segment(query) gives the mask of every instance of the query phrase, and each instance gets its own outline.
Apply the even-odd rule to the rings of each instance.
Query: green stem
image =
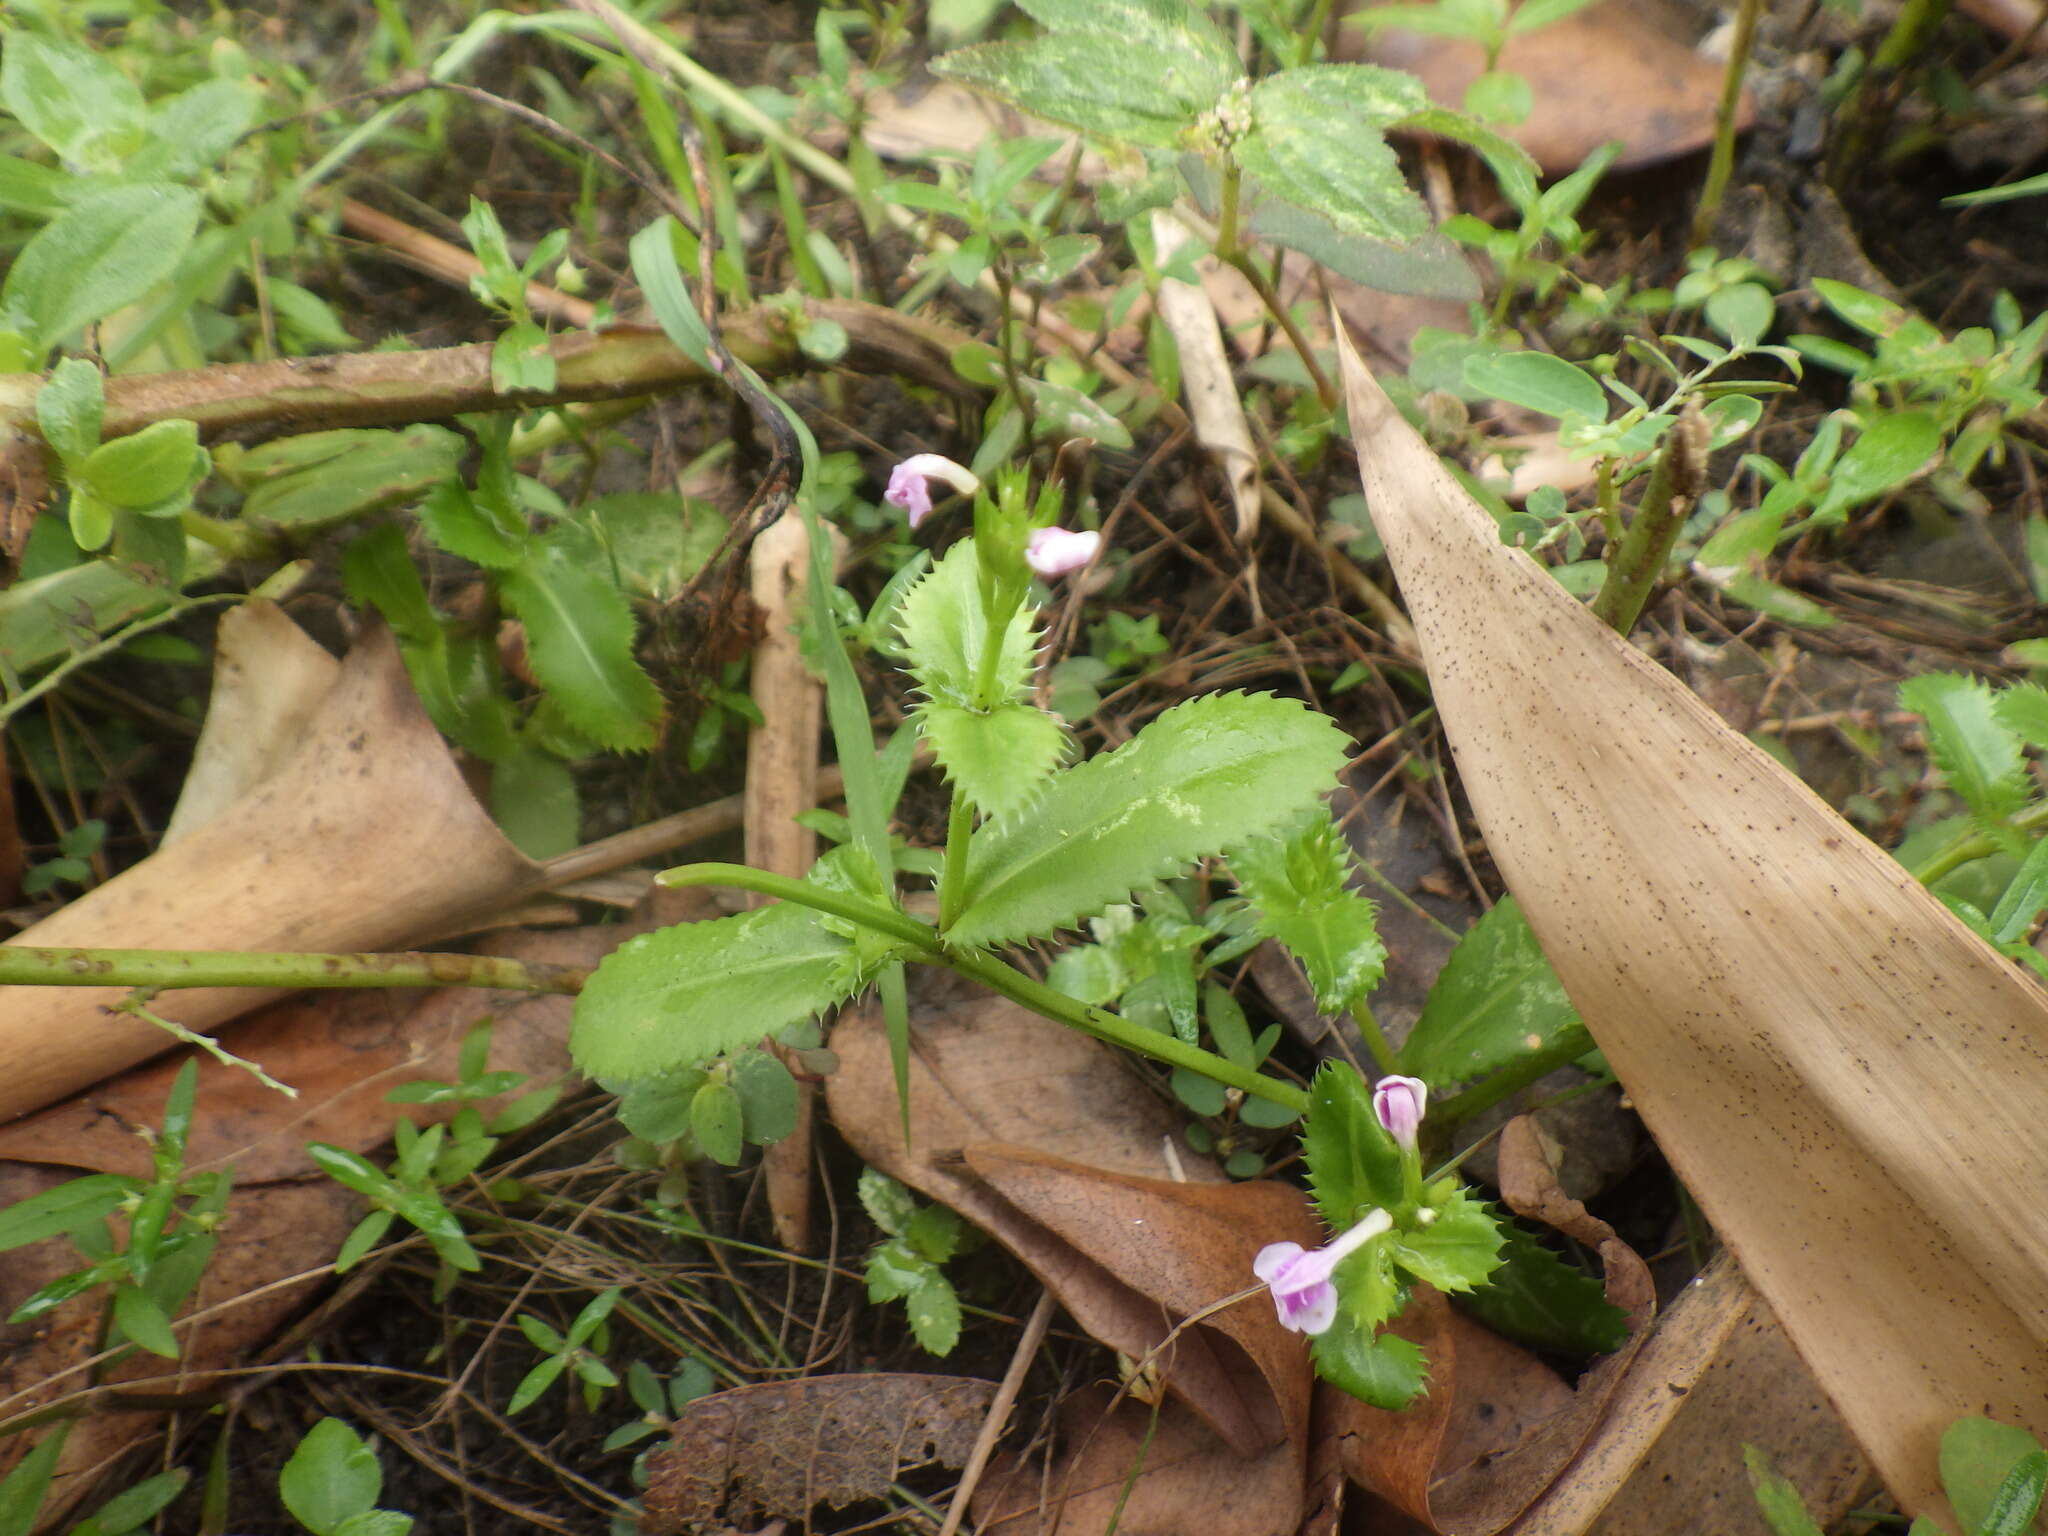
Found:
[[[1708,244],[1732,170],[1736,129],[1742,86],[1750,57],[1756,22],[1762,8],[1762,0],[1740,0],[1716,116],[1716,131],[1710,163],[1693,222],[1692,243],[1696,248]]]
[[[949,930],[958,919],[965,899],[965,881],[969,841],[973,825],[973,806],[966,795],[956,790],[951,805],[940,885],[940,930]]]
[[[1241,1067],[1216,1054],[1130,1022],[1107,1010],[1084,1005],[990,955],[951,949],[936,929],[910,916],[866,899],[742,865],[708,863],[686,866],[662,873],[657,882],[668,887],[723,885],[767,895],[865,925],[911,946],[920,962],[944,966],[1059,1023],[1174,1067],[1183,1067],[1303,1114],[1309,1099],[1304,1089]]]
[[[1706,446],[1706,426],[1695,405],[1691,402],[1669,433],[1637,509],[1619,544],[1611,549],[1606,574],[1591,606],[1594,615],[1623,635],[1629,632],[1665,569],[1703,477]]]
[[[1923,886],[1930,886],[1963,865],[1998,852],[2003,845],[1989,834],[1972,829],[1958,833],[1910,872]],[[2036,831],[2048,825],[2048,801],[2042,801],[2010,817],[2012,826],[2021,831]]]
[[[1246,278],[1264,305],[1278,323],[1300,357],[1324,407],[1332,412],[1336,409],[1337,395],[1309,342],[1282,301],[1276,288],[1248,251],[1241,250],[1225,260]]]
[[[1241,181],[1241,171],[1234,158],[1226,154],[1221,177],[1218,226],[1214,252],[1219,259],[1234,263],[1241,254],[1238,230]]]
[[[507,958],[441,953],[300,953],[32,947],[0,944],[0,985],[122,986],[165,990],[210,987],[247,987],[295,989],[465,986],[544,993],[576,994],[589,975],[589,968],[515,961]]]
[[[1399,1068],[1396,1054],[1367,1003],[1362,1001],[1350,1011],[1381,1074],[1396,1074]]]
[[[1316,0],[1308,23],[1301,36],[1300,47],[1295,63],[1299,66],[1314,62],[1318,45],[1326,28],[1329,14],[1332,8],[1332,0]]]
[[[1434,1129],[1448,1129],[1475,1116],[1592,1050],[1594,1043],[1584,1028],[1568,1029],[1548,1045],[1498,1071],[1493,1076],[1430,1107],[1429,1122]]]

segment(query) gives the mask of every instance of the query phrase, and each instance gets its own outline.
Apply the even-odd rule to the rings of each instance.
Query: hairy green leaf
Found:
[[[930,701],[969,708],[977,704],[977,672],[986,642],[987,625],[979,588],[979,563],[973,538],[960,540],[902,599],[897,623],[909,668]],[[1033,613],[1026,604],[1013,613],[1005,634],[989,703],[1024,700],[1029,693],[1037,643]]]
[[[1118,41],[1139,40],[1158,47],[1177,49],[1226,81],[1239,73],[1238,57],[1224,33],[1198,7],[1183,0],[1020,0],[1020,8],[1050,31],[1088,33]]]
[[[148,140],[127,164],[127,176],[139,180],[184,181],[205,172],[253,125],[262,100],[259,92],[247,82],[217,77],[194,86],[151,107]]]
[[[1923,716],[1930,755],[1974,816],[1987,825],[1998,826],[2026,803],[2030,788],[2020,741],[1995,711],[1992,691],[1980,679],[1959,674],[1933,673],[1907,679],[1899,688],[1900,707]]]
[[[923,734],[954,788],[990,818],[1004,818],[1028,806],[1066,752],[1069,741],[1059,720],[1028,703],[1010,702],[985,713],[950,704],[928,704],[918,713]]]
[[[532,542],[518,565],[502,574],[500,590],[505,603],[524,623],[532,671],[556,701],[565,719],[579,732],[609,751],[636,751],[651,748],[662,711],[660,692],[634,656],[635,623],[630,607],[578,528],[574,539],[550,537]]]
[[[1419,81],[1406,73],[1362,65],[1325,64],[1288,70],[1260,81],[1250,93],[1253,129],[1233,147],[1239,163],[1267,190],[1289,202],[1316,210],[1344,232],[1402,246],[1431,232],[1426,206],[1408,184],[1382,129],[1429,106]]]
[[[73,170],[111,172],[144,143],[147,114],[140,91],[112,61],[82,45],[21,30],[9,30],[0,59],[0,104]]]
[[[1234,59],[1226,71],[1203,51],[1145,38],[1111,38],[1097,32],[1057,32],[1031,41],[980,44],[950,53],[932,62],[933,73],[994,94],[1045,120],[1113,140],[1170,149],[1215,104],[1238,72]]]
[[[1231,851],[1228,861],[1242,891],[1257,909],[1259,931],[1276,940],[1302,962],[1322,1013],[1344,1013],[1365,1000],[1383,974],[1386,952],[1377,932],[1375,904],[1346,885],[1352,862],[1348,845],[1325,809],[1285,836],[1254,840]]]
[[[1345,737],[1331,721],[1294,702],[1267,695],[1213,694],[1187,701],[1160,715],[1123,747],[1055,775],[1028,816],[979,828],[970,841],[963,911],[947,936],[951,943],[979,947],[1053,933],[1219,852],[1296,818],[1332,787],[1345,758]]]
[[[836,1004],[856,990],[861,978],[847,975],[852,941],[828,928],[818,912],[792,903],[780,903],[743,915],[674,926],[628,940],[600,964],[578,997],[570,1047],[581,1070],[594,1077],[627,1080],[668,1071],[756,1042]]]
[[[1403,1200],[1403,1178],[1400,1151],[1373,1112],[1370,1089],[1350,1064],[1331,1061],[1320,1067],[1310,1086],[1310,1106],[1303,1134],[1303,1155],[1314,1200],[1326,1224],[1341,1233],[1374,1208],[1392,1209]]]
[[[1627,1314],[1607,1300],[1601,1281],[1574,1267],[1514,1224],[1502,1223],[1501,1263],[1485,1286],[1460,1299],[1460,1307],[1501,1334],[1531,1348],[1554,1353],[1582,1355],[1611,1352],[1627,1341]]]
[[[1530,1054],[1549,1049],[1570,1031],[1592,1042],[1516,901],[1507,896],[1460,939],[1432,988],[1422,1014],[1400,1052],[1401,1067],[1439,1090],[1486,1075]]]
[[[1428,1365],[1421,1349],[1406,1338],[1384,1333],[1375,1336],[1341,1311],[1334,1325],[1311,1341],[1311,1351],[1318,1377],[1373,1406],[1392,1411],[1404,1409],[1428,1387]]]
[[[190,188],[150,184],[115,187],[78,201],[43,227],[21,249],[0,288],[0,306],[33,316],[37,336],[45,351],[84,327],[139,299],[176,269],[196,233],[201,207],[200,193]]]
[[[1307,255],[1337,273],[1384,292],[1467,301],[1477,300],[1481,292],[1471,267],[1454,243],[1437,233],[1399,244],[1365,237],[1341,228],[1320,212],[1272,195],[1254,178],[1246,178],[1246,188],[1252,199],[1249,226],[1254,233]]]

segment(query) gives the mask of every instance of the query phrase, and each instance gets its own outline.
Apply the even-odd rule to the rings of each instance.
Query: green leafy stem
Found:
[[[1306,1112],[1309,1097],[1303,1089],[1240,1066],[1219,1055],[1133,1023],[1103,1009],[1084,1005],[988,954],[950,948],[938,930],[906,914],[856,896],[741,865],[708,862],[667,872],[659,878],[668,887],[718,885],[742,889],[803,905],[823,913],[860,924],[911,947],[922,962],[943,965],[1032,1010],[1085,1033],[1172,1066],[1186,1068],[1299,1113]]]

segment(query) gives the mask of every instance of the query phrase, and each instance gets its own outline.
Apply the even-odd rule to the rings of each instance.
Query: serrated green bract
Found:
[[[1259,82],[1251,91],[1252,130],[1233,147],[1238,162],[1272,195],[1320,213],[1343,231],[1400,246],[1431,232],[1428,210],[1405,180],[1395,154],[1380,130],[1430,105],[1418,79],[1402,72],[1361,65],[1326,64],[1288,70]]]
[[[1971,812],[1988,826],[2001,824],[2027,802],[2030,786],[2019,738],[1994,711],[1992,691],[1980,680],[1959,674],[1935,673],[1907,679],[1899,689],[1900,707],[1924,716],[1929,753]]]
[[[1404,1195],[1401,1154],[1373,1111],[1370,1090],[1356,1070],[1346,1063],[1330,1061],[1321,1066],[1310,1086],[1310,1106],[1303,1134],[1303,1151],[1311,1189],[1321,1216],[1333,1230],[1341,1233],[1373,1208],[1394,1209]]]
[[[662,709],[660,693],[634,656],[635,627],[631,610],[584,531],[564,528],[565,537],[533,540],[520,563],[501,575],[500,596],[525,627],[530,665],[571,726],[598,745],[613,751],[641,751],[653,746]]]
[[[1303,964],[1321,1012],[1343,1013],[1364,1001],[1383,975],[1386,951],[1378,936],[1375,904],[1346,885],[1351,866],[1350,848],[1325,809],[1286,836],[1256,840],[1231,851],[1228,861],[1243,893],[1258,910],[1257,930],[1279,942]]]
[[[1311,1340],[1311,1352],[1318,1377],[1376,1407],[1394,1412],[1407,1407],[1428,1385],[1428,1366],[1422,1350],[1410,1341],[1393,1334],[1374,1335],[1341,1314],[1331,1328]]]
[[[1553,1353],[1583,1355],[1611,1352],[1627,1341],[1627,1313],[1607,1300],[1601,1282],[1571,1265],[1515,1225],[1502,1224],[1501,1266],[1493,1272],[1487,1285],[1460,1299],[1460,1307],[1503,1335],[1529,1347]]]
[[[1266,695],[1214,694],[1187,701],[1162,714],[1121,748],[1053,775],[1029,815],[979,828],[970,841],[963,911],[946,936],[954,944],[980,946],[1013,942],[1063,929],[1206,858],[1297,818],[1332,787],[1345,759],[1345,736],[1331,721],[1295,702]]]
[[[1590,1050],[1592,1041],[1514,898],[1505,897],[1462,937],[1439,974],[1412,1033],[1399,1052],[1401,1069],[1439,1090],[1486,1075],[1578,1032]]]
[[[923,735],[956,790],[989,818],[1002,818],[1027,806],[1066,753],[1069,740],[1059,720],[1029,704],[1011,701],[985,713],[949,704],[929,704],[918,713]]]
[[[1497,1219],[1463,1187],[1448,1179],[1429,1191],[1427,1208],[1436,1214],[1428,1225],[1397,1229],[1386,1238],[1393,1263],[1412,1277],[1447,1293],[1468,1291],[1485,1282],[1499,1265],[1502,1239]]]
[[[1029,42],[981,44],[950,53],[932,62],[933,73],[994,94],[1048,121],[1113,140],[1169,149],[1211,107],[1236,75],[1235,64],[1226,74],[1197,51],[1140,39],[1108,39],[1097,33],[1054,33]]]
[[[674,1070],[759,1040],[806,1019],[850,996],[863,978],[847,974],[852,941],[829,930],[818,912],[783,902],[752,913],[671,927],[628,940],[598,966],[578,997],[570,1044],[580,1070],[593,1077],[627,1080]]]
[[[1029,689],[1036,653],[1033,612],[1024,604],[1012,617],[1007,627],[990,700],[978,701],[975,695],[987,628],[979,586],[979,563],[973,539],[962,539],[901,600],[898,627],[908,666],[928,700],[964,707],[1024,699]]]

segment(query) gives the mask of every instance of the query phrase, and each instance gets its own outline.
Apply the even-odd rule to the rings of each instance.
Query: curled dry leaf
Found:
[[[1165,276],[1160,282],[1157,302],[1159,316],[1173,338],[1179,356],[1182,391],[1197,440],[1210,452],[1228,483],[1236,513],[1236,535],[1241,544],[1249,545],[1257,533],[1261,497],[1257,460],[1214,307],[1205,288]],[[1152,233],[1161,267],[1192,238],[1186,227],[1168,210],[1158,209],[1151,214]]]
[[[1340,337],[1350,414],[1366,491],[1422,643],[1435,700],[1486,841],[1576,1006],[1668,1157],[1731,1247],[1904,1507],[1943,1518],[1936,1439],[1960,1405],[2048,1434],[2048,1207],[2016,1193],[2048,1187],[2048,1125],[2034,1108],[2048,1090],[2048,998],[1826,804],[1574,600],[1525,554],[1502,546],[1496,527],[1408,426]]]
[[[341,951],[374,950],[434,936],[540,879],[540,869],[516,850],[474,800],[441,738],[420,707],[392,637],[382,625],[367,627],[290,758],[247,795],[182,838],[9,941],[36,946]],[[122,988],[0,988],[0,1057],[12,1065],[0,1090],[0,1120],[12,1118],[166,1049],[171,1038],[150,1022],[104,1011],[127,995]],[[164,994],[155,1009],[195,1030],[208,1030],[275,997],[255,989],[196,989]]]
[[[1643,0],[1609,0],[1508,40],[1494,67],[1522,75],[1531,84],[1534,106],[1526,121],[1508,130],[1551,176],[1569,172],[1606,141],[1619,139],[1627,146],[1617,164],[1623,168],[1653,164],[1705,147],[1711,140],[1725,68],[1679,41],[1687,32],[1687,18],[1668,7]],[[1485,69],[1484,51],[1477,42],[1391,29],[1377,32],[1362,49],[1373,62],[1417,74],[1436,102],[1460,107],[1467,88]],[[1361,32],[1348,26],[1340,33],[1338,56],[1359,57]],[[1739,125],[1748,127],[1754,107],[1745,93]]]
[[[964,1463],[995,1394],[995,1383],[975,1379],[900,1372],[818,1376],[738,1388],[699,1398],[673,1424],[669,1444],[650,1456],[641,1530],[653,1536],[702,1530],[721,1520],[747,1530],[764,1517],[803,1521],[819,1503],[836,1508],[886,1495],[903,1472],[935,1463],[956,1468]]]
[[[1599,1252],[1605,1271],[1608,1300],[1629,1314],[1630,1342],[1592,1365],[1574,1389],[1530,1353],[1453,1311],[1436,1292],[1423,1287],[1393,1330],[1421,1346],[1431,1365],[1430,1395],[1405,1412],[1387,1414],[1325,1387],[1317,1400],[1322,1432],[1340,1438],[1344,1466],[1354,1479],[1436,1532],[1482,1536],[1505,1529],[1556,1480],[1592,1435],[1637,1351],[1655,1311],[1654,1289],[1643,1261],[1604,1224],[1563,1193],[1540,1143],[1534,1119],[1524,1116],[1510,1122],[1501,1139],[1502,1194],[1509,1206]]]

